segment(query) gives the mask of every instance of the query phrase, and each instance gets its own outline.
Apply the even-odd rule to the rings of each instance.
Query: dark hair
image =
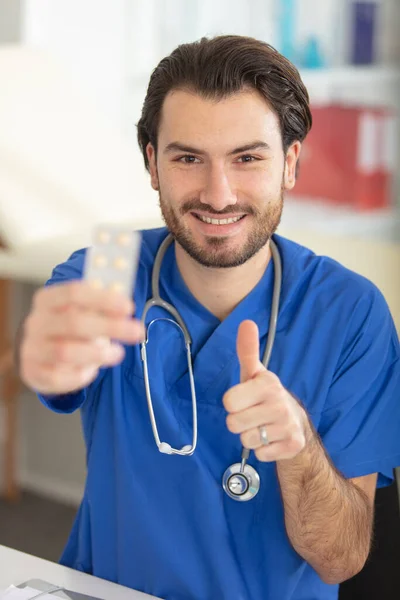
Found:
[[[210,38],[203,38],[199,41],[180,45],[168,56],[162,59],[151,75],[140,119],[137,125],[138,142],[143,154],[146,168],[148,169],[146,146],[150,142],[157,152],[157,140],[162,108],[166,96],[171,90],[188,89],[208,99],[221,99],[240,91],[244,88],[252,88],[259,92],[279,118],[282,136],[283,146],[285,153],[294,141],[303,141],[311,128],[312,122],[308,93],[295,66],[275,49],[268,44],[249,37],[229,35]]]

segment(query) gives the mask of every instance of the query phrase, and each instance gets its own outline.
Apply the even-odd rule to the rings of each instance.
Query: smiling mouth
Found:
[[[235,217],[222,219],[218,219],[207,217],[202,216],[195,213],[192,213],[197,219],[205,223],[216,225],[223,225],[232,224],[237,222],[243,219],[246,215],[243,215]]]

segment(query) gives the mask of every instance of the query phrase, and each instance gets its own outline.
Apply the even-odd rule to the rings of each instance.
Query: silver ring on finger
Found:
[[[266,427],[267,426],[263,425],[258,427],[259,430],[261,443],[264,447],[265,446],[269,444],[269,440],[267,432]]]

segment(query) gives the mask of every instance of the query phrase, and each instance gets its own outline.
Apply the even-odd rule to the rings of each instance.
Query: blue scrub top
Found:
[[[198,445],[193,457],[163,455],[156,448],[149,419],[139,346],[129,347],[122,365],[101,371],[96,381],[81,393],[40,399],[56,412],[68,413],[80,408],[87,450],[87,478],[84,496],[69,540],[61,560],[63,564],[168,600],[326,600],[338,597],[338,586],[324,584],[316,573],[291,546],[285,530],[283,507],[275,463],[259,463],[252,452],[249,462],[260,472],[261,490],[252,501],[241,503],[228,498],[220,483],[227,466],[240,460],[241,446],[239,437],[227,431],[222,398],[225,391],[239,382],[239,366],[235,349],[238,326],[244,319],[253,319],[260,329],[261,354],[266,346],[274,271],[272,260],[260,282],[222,323],[192,296],[178,271],[173,243],[164,258],[160,281],[161,296],[177,308],[191,333],[198,408]],[[269,369],[279,376],[283,384],[303,402],[335,466],[348,478],[379,472],[378,487],[393,481],[393,467],[400,464],[400,349],[394,324],[383,296],[372,283],[329,258],[316,256],[313,252],[275,234],[283,265],[282,292],[275,343]],[[192,443],[192,409],[186,357],[178,329],[163,321],[152,326],[148,352],[152,396],[161,439],[177,447]],[[151,294],[151,273],[156,251],[167,233],[166,229],[144,231],[135,295],[138,317]],[[49,284],[81,278],[85,253],[82,249],[55,269]],[[161,309],[151,309],[148,320],[164,315]]]

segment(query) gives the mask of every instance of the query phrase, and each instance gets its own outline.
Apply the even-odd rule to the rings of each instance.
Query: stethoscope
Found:
[[[174,454],[184,456],[190,456],[194,453],[197,443],[197,405],[191,354],[191,338],[188,330],[183,320],[176,309],[160,297],[159,286],[161,265],[166,252],[174,238],[170,233],[164,240],[158,249],[154,263],[152,275],[152,298],[146,302],[141,319],[144,325],[150,308],[157,306],[162,308],[170,314],[174,319],[166,318],[157,318],[151,321],[147,327],[145,340],[141,344],[141,355],[143,366],[146,396],[153,434],[159,451],[166,454]],[[169,444],[160,440],[151,396],[146,346],[149,341],[149,332],[156,321],[166,321],[176,327],[183,335],[186,351],[192,401],[193,436],[191,445],[184,446],[179,449],[174,448]],[[251,450],[242,447],[241,462],[233,464],[226,469],[222,479],[223,488],[230,498],[239,501],[246,501],[255,497],[260,487],[260,477],[256,469],[247,463]],[[282,271],[280,255],[276,245],[270,238],[270,245],[274,266],[274,284],[268,337],[262,362],[267,369],[268,367],[275,337],[281,288]]]

